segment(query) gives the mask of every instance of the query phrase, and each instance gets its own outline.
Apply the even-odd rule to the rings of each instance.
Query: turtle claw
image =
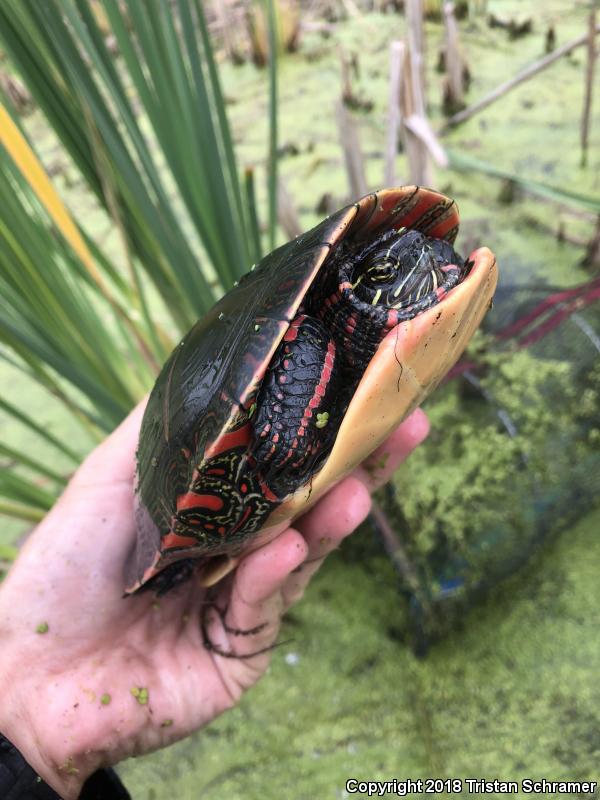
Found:
[[[153,592],[157,598],[163,596],[172,590],[188,582],[191,578],[197,565],[195,559],[190,558],[186,558],[173,563],[165,567],[135,590],[141,593],[149,590]],[[131,596],[131,590],[128,590],[122,597]]]
[[[280,643],[274,643],[249,653],[236,653],[232,651],[226,651],[211,641],[207,628],[206,614],[204,612],[201,617],[201,628],[203,644],[208,651],[225,658],[236,659],[245,659],[264,654],[273,650],[290,642],[290,639]],[[266,628],[268,622],[266,621],[255,627],[250,629],[242,629],[229,627],[225,621],[226,609],[221,609],[214,603],[209,603],[210,607],[214,609],[217,613],[225,631],[234,636],[243,636],[256,635]]]
[[[220,558],[218,557],[210,560],[202,571],[199,581],[200,585],[205,588],[210,588],[235,569],[240,561],[240,558],[232,558],[228,556],[224,556]]]
[[[227,625],[223,619],[223,625],[226,632],[232,635],[237,636],[242,636],[255,635],[261,632],[268,624],[268,622],[261,623],[253,628],[249,629],[244,629],[232,628]]]
[[[275,643],[250,653],[240,654],[221,650],[218,646],[211,642],[205,634],[203,644],[207,650],[215,654],[225,658],[242,660],[264,654],[274,650],[279,647],[289,643],[292,640],[288,640],[280,643]]]
[[[241,636],[256,635],[266,628],[268,622],[266,621],[252,628],[244,629],[230,627],[227,623],[225,618],[228,610],[228,605],[225,609],[221,609],[215,602],[210,602],[206,604],[215,610],[219,616],[224,629],[228,633],[235,636]]]

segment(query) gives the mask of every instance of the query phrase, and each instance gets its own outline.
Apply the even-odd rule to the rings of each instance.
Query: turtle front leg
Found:
[[[336,433],[336,420],[335,407],[341,383],[340,357],[324,323],[313,317],[300,313],[293,321],[274,355],[264,378],[257,398],[255,417],[253,421],[254,435],[249,451],[256,464],[256,470],[272,492],[281,499],[299,487],[307,476],[314,471],[315,463],[331,449]]]

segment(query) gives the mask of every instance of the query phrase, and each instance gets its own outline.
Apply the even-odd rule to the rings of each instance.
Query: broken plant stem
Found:
[[[587,157],[592,101],[594,76],[597,52],[596,53],[595,34],[597,29],[596,24],[596,13],[593,9],[589,15],[589,19],[587,43],[587,56],[585,93],[581,126],[581,162],[582,166],[586,166],[587,162]]]
[[[567,43],[553,52],[531,64],[520,72],[516,76],[502,84],[480,100],[458,113],[449,118],[441,130],[444,131],[465,121],[488,106],[511,90],[547,67],[563,56],[568,54],[589,40],[590,33],[586,33]],[[596,25],[594,29],[594,37],[600,30],[600,25]]]

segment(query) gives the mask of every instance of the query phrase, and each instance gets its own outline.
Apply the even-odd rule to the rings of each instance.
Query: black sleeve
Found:
[[[16,747],[0,733],[0,800],[61,800],[59,795],[43,781],[26,761]],[[91,775],[82,788],[79,800],[131,800],[130,796],[113,769],[100,769]]]

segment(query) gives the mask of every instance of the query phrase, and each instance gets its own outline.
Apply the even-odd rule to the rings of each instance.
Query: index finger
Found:
[[[352,474],[361,480],[370,492],[374,492],[388,481],[396,470],[406,459],[410,454],[428,435],[430,426],[427,416],[421,409],[415,409],[401,424]]]

